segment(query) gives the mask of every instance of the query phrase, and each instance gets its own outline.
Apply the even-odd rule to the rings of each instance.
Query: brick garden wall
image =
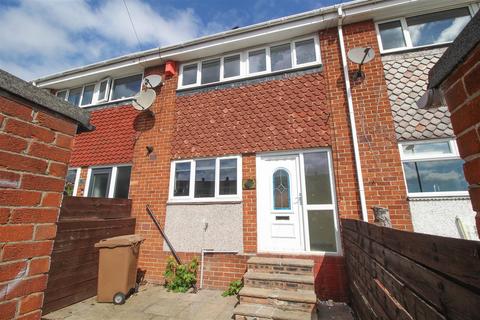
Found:
[[[451,116],[452,125],[457,138],[458,147],[460,155],[465,161],[464,168],[465,177],[469,185],[469,191],[472,202],[473,208],[477,213],[476,220],[478,230],[480,230],[480,45],[477,44],[476,48],[472,51],[462,64],[442,83],[441,88],[444,94]]]
[[[43,295],[47,282],[47,275],[50,265],[50,256],[56,232],[56,224],[64,186],[64,181],[71,152],[72,139],[76,132],[77,125],[56,115],[0,97],[0,319],[40,319]]]

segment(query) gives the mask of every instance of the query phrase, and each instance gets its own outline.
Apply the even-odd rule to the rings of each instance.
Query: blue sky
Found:
[[[346,1],[334,0],[242,0],[233,1],[207,0],[190,1],[186,0],[126,0],[141,43],[140,47],[129,22],[123,0],[0,0],[0,44],[0,68],[8,71],[26,80],[32,80],[39,77],[137,51],[181,42],[201,36],[231,29],[236,26],[245,26],[271,19],[306,11]]]

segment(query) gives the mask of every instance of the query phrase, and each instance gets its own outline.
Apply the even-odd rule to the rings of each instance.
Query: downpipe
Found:
[[[344,41],[342,24],[343,22],[344,14],[341,6],[337,8],[338,16],[338,27],[337,25],[339,42],[341,54],[342,64],[345,82],[348,109],[354,154],[356,173],[359,189],[362,219],[363,221],[368,222],[368,212],[367,210],[365,193],[363,177],[361,165],[356,125],[353,104],[352,93],[350,83],[348,66]]]

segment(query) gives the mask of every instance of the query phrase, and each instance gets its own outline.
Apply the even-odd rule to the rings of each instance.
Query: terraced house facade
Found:
[[[137,232],[145,237],[140,263],[150,281],[160,282],[169,252],[145,210],[147,204],[153,208],[175,248],[184,259],[205,254],[204,286],[222,288],[245,273],[247,259],[252,256],[307,257],[314,260],[316,296],[340,301],[346,299],[344,265],[338,217],[374,221],[374,207],[388,209],[393,228],[478,240],[475,221],[448,111],[445,105],[422,111],[415,103],[425,92],[428,71],[479,8],[477,1],[383,1],[355,1],[245,27],[167,47],[148,50],[36,80],[36,85],[53,91],[60,98],[91,111],[95,131],[78,135],[75,140],[68,192],[73,196],[128,197],[132,199]],[[135,111],[131,102],[141,89],[143,78],[155,74],[162,75],[163,84],[155,88],[156,99],[147,111]],[[347,58],[351,48],[371,48],[375,58],[362,66],[365,77],[358,79],[353,76],[359,66]]]

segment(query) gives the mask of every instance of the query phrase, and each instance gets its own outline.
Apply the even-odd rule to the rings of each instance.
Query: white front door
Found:
[[[257,222],[258,248],[259,252],[280,252],[341,253],[340,243],[339,224],[336,207],[333,178],[333,167],[329,149],[317,149],[288,153],[280,155],[257,155]]]
[[[271,156],[261,156],[260,161],[257,162],[258,177],[257,181],[258,221],[258,228],[260,251],[293,252],[304,250],[303,235],[302,212],[302,208],[300,180],[300,170],[299,155],[293,155]]]

